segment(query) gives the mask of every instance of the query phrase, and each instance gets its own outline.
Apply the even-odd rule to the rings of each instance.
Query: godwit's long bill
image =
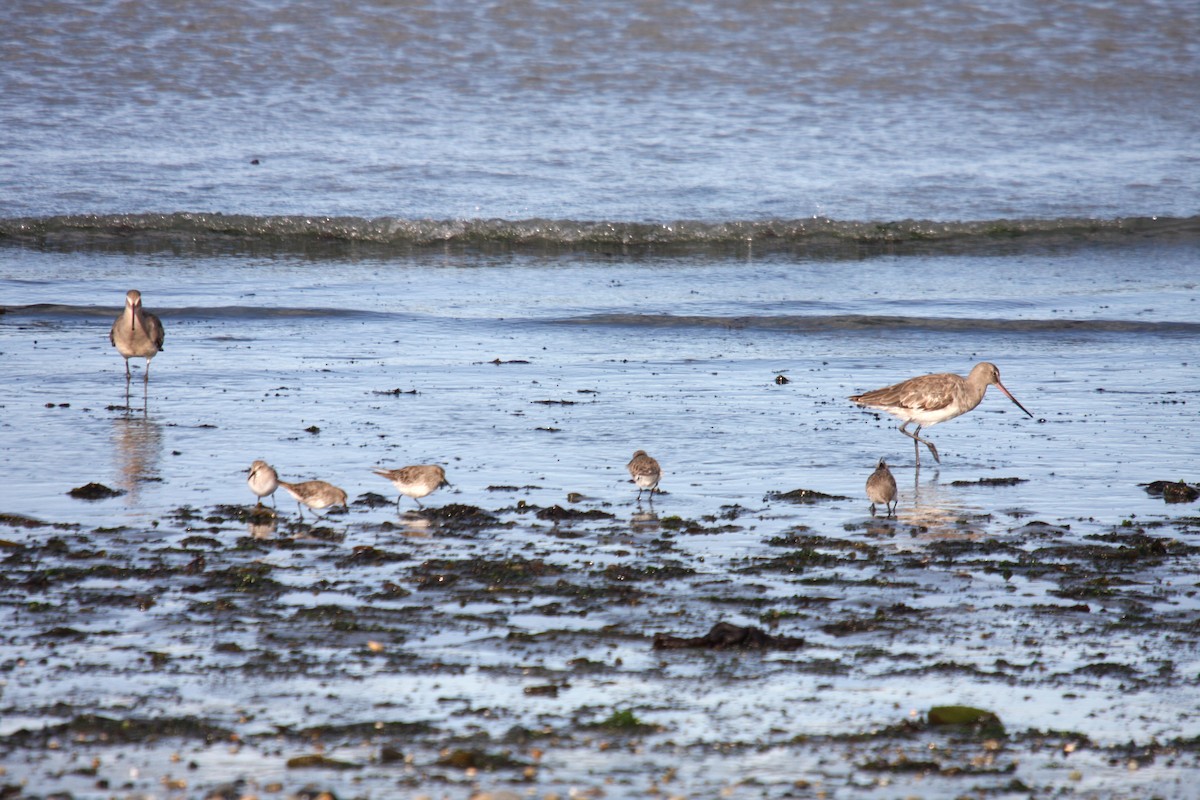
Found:
[[[865,407],[881,410],[903,420],[899,431],[913,439],[917,463],[919,467],[919,443],[925,443],[940,465],[940,457],[934,443],[919,436],[921,429],[955,418],[976,408],[984,398],[988,386],[994,385],[1025,413],[1029,416],[1034,417],[1001,383],[998,368],[990,362],[982,362],[975,365],[966,378],[950,373],[931,374],[912,378],[893,385],[850,397],[851,401]],[[906,426],[915,422],[917,426],[914,432],[909,432]]]

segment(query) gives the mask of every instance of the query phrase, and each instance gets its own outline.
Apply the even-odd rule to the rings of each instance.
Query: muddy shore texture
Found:
[[[513,501],[491,509],[450,503],[397,515],[390,498],[367,492],[345,512],[302,524],[282,501],[278,513],[250,506],[182,507],[140,529],[87,529],[70,522],[1,514],[4,716],[27,715],[32,723],[0,737],[2,797],[824,797],[1181,797],[1200,766],[1197,738],[1113,741],[1080,722],[1059,730],[1023,724],[1029,704],[1105,704],[1158,696],[1192,715],[1200,625],[1194,612],[1200,516],[1144,524],[1122,519],[1103,532],[1076,537],[1067,523],[1010,516],[1006,535],[978,535],[981,519],[955,519],[953,537],[899,520],[874,519],[831,532],[809,529],[786,500],[690,520],[642,506],[585,501],[544,508],[525,501],[514,487],[495,487]],[[892,712],[886,725],[867,725],[840,710],[847,695],[871,694]],[[933,724],[932,707],[971,703],[983,694],[989,713],[962,724]],[[715,558],[696,544],[730,534],[758,541],[740,557]],[[943,702],[927,703],[896,691],[900,685],[944,686]],[[823,725],[795,724],[816,707]]]

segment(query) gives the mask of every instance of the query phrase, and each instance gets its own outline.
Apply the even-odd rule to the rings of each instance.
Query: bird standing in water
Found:
[[[319,480],[312,480],[294,484],[283,481],[277,482],[297,501],[301,519],[303,519],[301,504],[309,507],[315,513],[321,509],[336,506],[347,507],[347,495],[343,490],[327,482]]]
[[[918,436],[922,428],[952,419],[976,408],[984,398],[988,386],[994,385],[1027,415],[1034,416],[1001,384],[998,368],[990,362],[982,362],[975,365],[966,378],[950,373],[931,374],[912,378],[893,385],[850,397],[851,401],[863,406],[884,411],[904,421],[899,431],[913,440],[919,467],[919,443],[925,443],[940,465],[940,457],[934,443]],[[917,423],[916,431],[910,433],[906,427],[913,422]]]
[[[885,461],[881,457],[876,468],[866,482],[866,495],[871,502],[870,511],[871,515],[875,516],[876,504],[883,504],[889,517],[895,514],[897,490],[896,482]]]
[[[649,490],[651,500],[661,478],[661,469],[659,463],[643,450],[637,450],[627,466],[633,481],[639,488],[638,498],[639,503],[643,490]]]
[[[377,475],[390,481],[400,493],[397,500],[397,509],[402,496],[413,498],[419,507],[423,508],[419,498],[424,497],[441,487],[450,485],[446,479],[444,469],[437,465],[414,465],[390,470],[378,468],[371,470]]]
[[[248,470],[248,477],[247,482],[250,489],[258,497],[258,505],[262,506],[262,498],[268,495],[272,496],[273,505],[275,505],[274,494],[280,484],[277,473],[268,463],[262,460],[255,460]]]
[[[162,324],[158,317],[143,309],[141,295],[138,290],[128,290],[126,297],[126,303],[122,313],[113,324],[110,333],[110,341],[124,358],[127,385],[131,378],[129,359],[135,357],[141,357],[146,359],[144,382],[148,384],[149,365],[152,358],[163,349],[164,331]]]

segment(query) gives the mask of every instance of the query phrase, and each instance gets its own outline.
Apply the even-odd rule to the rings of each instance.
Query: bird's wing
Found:
[[[850,398],[855,402],[868,406],[901,408],[919,411],[935,411],[948,407],[954,400],[954,392],[957,376],[950,374],[934,374],[911,379],[888,387],[867,392]]]
[[[144,314],[148,324],[147,326],[157,349],[162,350],[165,337],[165,333],[164,328],[160,320],[156,315],[149,313]]]

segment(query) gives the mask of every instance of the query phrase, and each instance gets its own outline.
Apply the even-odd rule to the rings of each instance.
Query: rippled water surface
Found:
[[[97,797],[404,796],[770,797],[965,796],[1186,797],[1197,776],[1196,503],[1167,504],[1143,483],[1198,482],[1200,18],[1194,3],[837,3],[263,3],[13,4],[0,31],[0,468],[0,795]],[[988,359],[1032,419],[993,388],[974,412],[923,432],[939,445],[940,466],[896,431],[897,420],[853,406],[847,396],[923,373],[968,370]],[[349,511],[300,523],[291,499],[277,492],[278,519],[250,516],[245,469],[264,457],[288,480],[327,479],[349,493]],[[127,385],[107,333],[130,287],[166,325],[165,349]],[[764,652],[655,649],[656,636],[701,637],[718,620],[805,642]],[[418,513],[370,468],[439,462],[452,481]],[[997,712],[1005,728],[945,731],[926,722],[930,709],[959,703]],[[871,518],[863,483],[882,456],[900,484],[896,519]],[[640,502],[623,466],[640,447],[662,461],[664,493]],[[66,494],[93,481],[120,494],[90,502]],[[352,764],[302,768],[288,759],[315,754]],[[806,505],[776,496],[797,488],[830,496]],[[645,727],[612,727],[628,713]]]

